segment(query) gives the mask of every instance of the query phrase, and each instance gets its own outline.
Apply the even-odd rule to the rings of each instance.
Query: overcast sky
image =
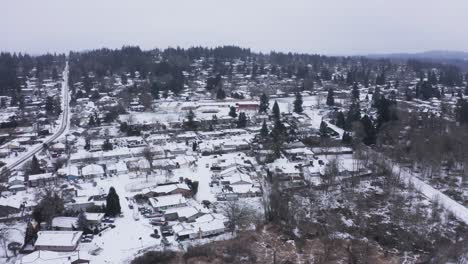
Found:
[[[0,51],[25,51],[30,53],[59,52],[90,49],[103,47],[118,48],[124,45],[139,45],[145,49],[172,46],[188,47],[195,45],[212,46],[234,44],[266,52],[273,50],[328,54],[358,54],[400,52],[413,52],[431,50],[453,50],[468,51],[468,0],[263,0],[126,0],[2,0],[0,6],[2,11],[0,17]]]

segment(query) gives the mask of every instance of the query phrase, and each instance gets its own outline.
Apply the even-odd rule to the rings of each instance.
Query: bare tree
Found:
[[[233,233],[241,226],[245,225],[251,221],[251,217],[253,214],[252,210],[244,205],[241,204],[237,201],[228,201],[224,206],[222,210],[228,219],[229,222],[228,227],[231,231]]]

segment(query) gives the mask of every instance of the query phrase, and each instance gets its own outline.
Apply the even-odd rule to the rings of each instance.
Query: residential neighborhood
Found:
[[[439,241],[450,241],[456,250],[463,248],[468,232],[468,194],[462,142],[446,140],[443,147],[455,155],[440,156],[440,165],[421,151],[422,128],[440,130],[437,121],[446,120],[446,132],[453,128],[460,102],[467,96],[461,85],[434,84],[430,89],[444,89],[445,96],[431,96],[429,100],[407,98],[421,96],[433,72],[443,76],[444,66],[419,79],[412,65],[394,62],[384,73],[376,66],[387,65],[377,60],[332,58],[274,53],[264,56],[232,45],[215,49],[193,48],[143,51],[138,47],[80,52],[52,56],[48,69],[38,76],[38,66],[31,67],[23,76],[21,109],[7,96],[1,96],[2,144],[0,148],[2,177],[0,199],[1,263],[133,263],[156,252],[187,258],[207,255],[224,263],[255,263],[245,261],[255,259],[262,263],[333,263],[354,244],[372,249],[368,261],[351,263],[404,263],[409,258],[427,260]],[[319,255],[328,261],[310,262],[309,256],[302,253],[287,261],[292,245]],[[105,60],[106,56],[127,59],[115,65]],[[430,225],[432,232],[426,236],[417,226]],[[324,255],[332,244],[336,246],[336,255]],[[222,243],[238,243],[234,252]],[[364,62],[376,67],[358,71]],[[211,246],[224,253],[206,253]],[[276,262],[276,251],[282,262]],[[468,74],[461,82],[466,85]]]

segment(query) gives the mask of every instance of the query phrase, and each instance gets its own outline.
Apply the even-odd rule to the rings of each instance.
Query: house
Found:
[[[37,234],[37,239],[34,245],[36,250],[64,251],[63,252],[71,251],[75,251],[81,238],[83,232],[79,231],[39,231]]]
[[[236,106],[238,111],[257,111],[259,107],[259,103],[257,102],[239,102],[235,104],[237,105]]]
[[[230,185],[230,188],[232,192],[238,195],[238,197],[254,197],[261,196],[262,193],[260,188],[256,186],[253,184],[241,184],[237,185]]]
[[[167,221],[176,221],[174,220],[183,221],[193,221],[197,218],[204,214],[201,211],[196,208],[192,206],[187,206],[185,207],[171,208],[165,211],[164,216]]]
[[[161,159],[159,160],[155,160],[152,162],[154,170],[155,169],[168,170],[172,170],[177,168],[176,163],[171,159]]]
[[[79,178],[79,171],[78,167],[74,166],[67,166],[69,167],[59,169],[57,172],[59,176],[65,177],[68,180],[75,180]]]
[[[72,231],[77,225],[78,218],[76,217],[54,217],[52,220],[52,229],[55,230],[68,231]]]
[[[59,252],[42,250],[38,250],[31,253],[27,255],[25,255],[20,259],[15,262],[15,264],[90,264],[90,257],[87,253],[82,251],[64,252]]]
[[[311,150],[317,155],[334,155],[347,154],[351,154],[353,153],[353,149],[349,147],[316,147]]]
[[[26,190],[24,175],[16,175],[11,177],[8,180],[8,189],[13,192],[18,191]]]
[[[126,163],[122,162],[118,162],[116,163],[112,163],[107,166],[107,173],[115,175],[122,175],[128,173],[128,169]]]
[[[92,178],[104,176],[104,170],[102,167],[102,166],[95,164],[91,164],[82,168],[82,173],[81,173],[84,178]]]
[[[185,197],[189,197],[191,195],[191,191],[187,184],[183,183],[178,183],[176,184],[160,185],[155,188],[151,189],[145,191],[144,195],[147,197],[166,196],[166,195],[181,194]]]
[[[173,226],[173,231],[175,236],[177,240],[194,239],[198,239],[202,238],[221,234],[226,231],[225,222],[224,220],[217,218],[212,218],[208,217],[204,219],[202,215],[202,220],[191,223],[180,223]]]
[[[165,210],[171,208],[182,207],[187,205],[185,197],[181,194],[172,194],[174,195],[160,196],[152,198],[149,198],[149,201],[152,207],[156,210]]]
[[[66,148],[65,144],[58,142],[60,143],[56,143],[49,148],[50,150],[55,152],[62,153],[64,152]]]
[[[88,222],[89,223],[95,225],[95,224],[99,224],[101,223],[103,218],[104,218],[104,213],[92,213],[86,212],[88,213],[85,213],[86,218]]]
[[[31,187],[43,186],[52,182],[55,182],[56,180],[56,175],[52,173],[44,173],[40,174],[35,174],[29,175],[29,179],[28,182]]]
[[[238,172],[235,173],[229,176],[222,178],[221,183],[225,185],[237,185],[252,184],[252,181],[249,175]]]

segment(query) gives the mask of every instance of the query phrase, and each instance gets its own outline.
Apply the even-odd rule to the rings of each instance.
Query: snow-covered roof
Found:
[[[37,234],[38,237],[35,243],[35,247],[42,246],[49,246],[66,247],[75,246],[78,242],[81,237],[82,233],[81,231],[39,231]]]
[[[236,185],[231,185],[231,186],[233,193],[241,194],[248,193],[252,193],[259,192],[260,190],[258,187],[254,186],[251,184],[240,184]]]
[[[178,217],[183,217],[188,218],[195,215],[200,212],[198,209],[192,206],[184,206],[186,207],[172,208],[165,211],[165,214],[168,214],[177,213]]]
[[[67,166],[69,167],[59,169],[58,172],[58,174],[62,175],[71,176],[77,176],[79,175],[79,171],[77,167],[75,166]]]
[[[175,205],[184,204],[186,203],[186,199],[180,194],[174,194],[172,195],[162,196],[151,198],[149,200],[151,205],[155,208],[165,207]]]
[[[86,218],[88,221],[92,221],[96,222],[101,221],[104,217],[104,213],[87,213],[89,212],[85,213]]]
[[[104,174],[104,168],[103,170],[102,166],[95,164],[91,164],[82,168],[82,175],[93,175]]]
[[[39,250],[31,253],[27,255],[25,255],[20,259],[19,259],[14,263],[19,264],[69,264],[73,263],[78,260],[90,260],[90,257],[88,253],[84,251],[63,252],[47,251],[43,250]]]
[[[44,179],[49,179],[55,177],[52,173],[44,173],[42,174],[35,174],[29,175],[29,181],[34,181]]]
[[[150,191],[152,191],[158,193],[169,193],[177,189],[191,190],[190,189],[185,183],[178,183],[178,184],[160,185]]]
[[[52,220],[52,227],[65,228],[72,228],[72,226],[76,227],[78,218],[76,217],[54,217]]]
[[[126,163],[122,162],[117,162],[119,163],[112,163],[107,166],[107,169],[110,170],[114,170],[118,172],[124,172],[128,171],[128,169]]]

